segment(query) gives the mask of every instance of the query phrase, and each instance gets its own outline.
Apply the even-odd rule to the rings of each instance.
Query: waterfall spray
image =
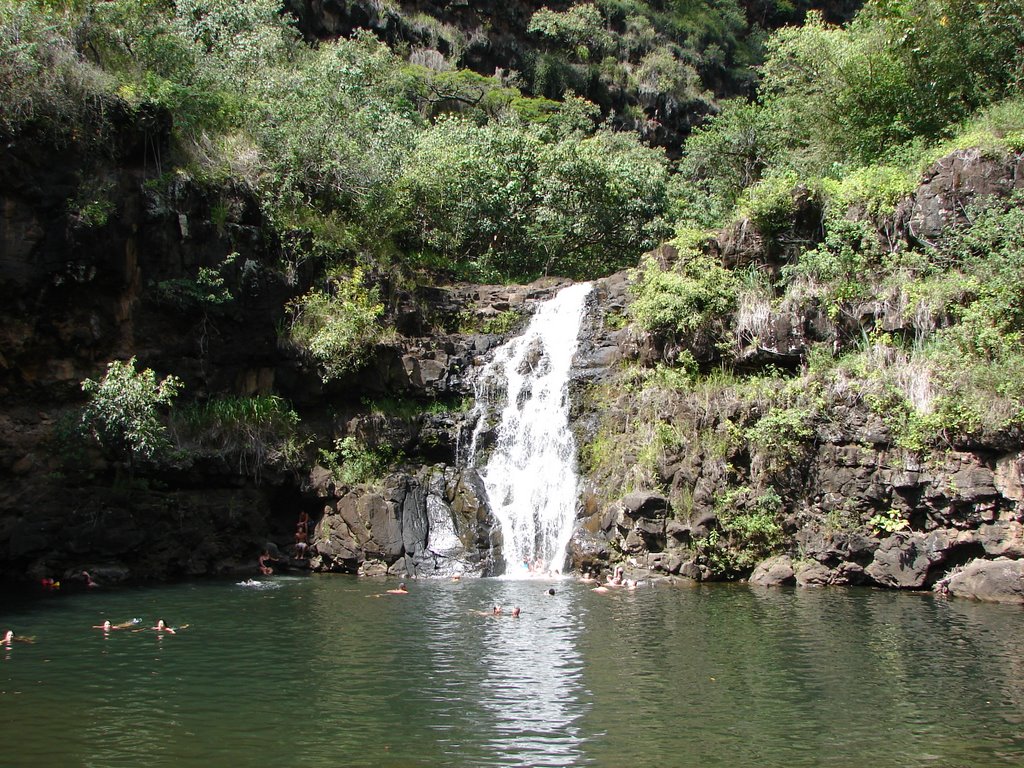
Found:
[[[568,382],[586,299],[592,289],[590,282],[567,287],[538,309],[523,334],[496,350],[493,360],[482,370],[476,385],[478,419],[470,448],[471,461],[476,461],[480,436],[497,422],[493,447],[481,473],[492,509],[501,527],[506,573],[561,572],[574,523],[578,486],[575,440],[568,424]]]

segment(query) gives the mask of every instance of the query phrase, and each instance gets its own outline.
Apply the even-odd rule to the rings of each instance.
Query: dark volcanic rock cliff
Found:
[[[1020,585],[1006,566],[982,586],[988,572],[976,562],[1022,558],[1024,449],[1018,432],[980,433],[928,449],[910,450],[899,446],[884,412],[873,406],[865,382],[841,378],[826,386],[800,373],[814,343],[838,350],[876,332],[913,335],[912,320],[887,301],[863,302],[842,313],[828,313],[813,297],[801,304],[787,300],[765,309],[753,329],[733,327],[732,367],[736,372],[778,371],[768,387],[779,391],[790,382],[808,391],[791,397],[805,403],[805,411],[787,411],[766,394],[743,394],[742,381],[673,387],[639,387],[659,364],[674,363],[682,351],[691,352],[699,366],[719,365],[723,348],[627,329],[614,331],[621,361],[632,361],[627,378],[613,374],[609,386],[587,397],[591,476],[572,550],[574,565],[586,570],[626,559],[638,569],[705,579],[740,574],[762,584],[868,584],[901,589],[949,589],[990,599],[1020,600]],[[1006,199],[1022,186],[1021,157],[993,158],[972,149],[946,156],[925,174],[916,192],[899,204],[890,218],[875,222],[881,235],[911,243],[936,238],[949,226],[969,224],[970,205],[984,198]],[[775,273],[794,255],[772,245],[749,220],[726,229],[710,247],[725,260]],[[792,230],[783,242],[819,239],[804,190],[796,188]],[[776,533],[729,528],[733,520],[764,522],[773,514],[781,523]],[[609,499],[609,490],[633,487],[635,492]],[[671,262],[678,254],[665,248],[656,257]],[[973,582],[957,575],[968,562]],[[772,551],[787,553],[753,567]],[[770,432],[756,432],[758,424],[774,424]],[[601,352],[602,366],[615,357]]]

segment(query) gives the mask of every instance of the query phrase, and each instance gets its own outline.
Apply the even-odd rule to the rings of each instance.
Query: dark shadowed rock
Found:
[[[613,552],[606,537],[600,532],[588,530],[584,527],[577,527],[569,543],[569,562],[572,569],[579,571],[592,570],[603,566],[610,562]]]
[[[664,517],[668,508],[668,500],[662,495],[650,492],[635,492],[629,494],[622,499],[622,504],[628,514],[632,517],[646,517],[650,518],[659,517]]]
[[[939,530],[930,534],[918,533],[900,533],[884,538],[875,552],[873,561],[865,568],[866,575],[879,584],[884,586],[907,589],[918,589],[926,585],[931,567],[944,561],[951,543],[949,534],[944,530]]]
[[[690,560],[682,564],[678,571],[678,576],[696,581],[705,581],[711,578],[711,572],[706,566],[700,565],[694,561]]]

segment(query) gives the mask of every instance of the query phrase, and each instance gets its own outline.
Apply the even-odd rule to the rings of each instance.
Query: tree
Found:
[[[669,232],[663,217],[667,208],[667,163],[663,151],[642,146],[636,136],[603,130],[590,137],[568,136],[557,142],[544,146],[540,158],[540,205],[533,226],[533,235],[542,246],[545,256],[544,273],[586,278],[609,273],[634,263],[643,252],[657,245]]]
[[[106,375],[99,381],[87,379],[82,382],[82,390],[90,396],[81,418],[82,425],[107,452],[118,460],[127,461],[131,475],[138,459],[154,459],[170,446],[166,431],[157,413],[161,407],[168,406],[184,385],[179,378],[169,375],[159,382],[153,369],[136,370],[136,360],[133,356],[129,361],[112,361],[108,366]]]

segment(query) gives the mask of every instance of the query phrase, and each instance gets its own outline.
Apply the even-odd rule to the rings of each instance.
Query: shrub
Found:
[[[323,381],[327,382],[355,369],[363,364],[372,346],[385,333],[378,321],[384,310],[377,286],[365,287],[362,269],[356,268],[348,278],[335,278],[331,280],[331,293],[313,289],[303,296],[289,303],[288,309],[291,314],[290,338],[297,345],[308,352],[319,365]]]
[[[301,433],[299,415],[281,398],[274,395],[259,395],[251,397],[220,397],[176,409],[171,418],[171,428],[179,446],[189,451],[204,451],[219,455],[237,455],[239,473],[258,479],[266,466],[298,467],[302,461],[306,440]]]
[[[814,431],[811,425],[812,413],[800,407],[773,408],[747,430],[745,437],[755,449],[759,451],[766,469],[770,472],[780,472],[794,465],[806,452],[809,442],[814,435]]]
[[[80,387],[90,397],[81,416],[81,424],[110,456],[127,462],[131,472],[139,459],[153,460],[160,457],[170,446],[165,427],[158,415],[159,409],[169,406],[182,387],[182,381],[171,374],[158,382],[153,369],[136,370],[136,358],[125,361],[113,361],[108,364],[107,371],[101,380],[84,379]]]
[[[22,0],[0,0],[0,133],[14,134],[31,125],[55,139],[66,140],[76,129],[80,137],[90,128],[102,126],[101,117],[104,103],[112,99],[114,88],[111,78],[79,55],[74,44],[76,17],[70,13],[43,14],[33,3]]]
[[[760,561],[777,551],[783,542],[783,532],[779,519],[782,509],[782,500],[776,492],[770,489],[757,493],[746,487],[731,490],[721,497],[715,505],[719,528],[697,544],[702,557],[717,576],[734,577],[747,573]]]
[[[703,329],[722,329],[725,325],[726,315],[735,308],[738,284],[735,275],[709,256],[695,251],[682,253],[676,264],[664,270],[653,257],[645,259],[638,270],[633,272],[631,289],[635,297],[630,307],[631,315],[641,328],[654,333],[691,334]]]
[[[375,448],[368,447],[352,436],[335,440],[334,449],[320,449],[320,460],[338,482],[350,486],[374,481],[382,478],[387,471],[401,459],[401,454],[391,447],[383,446]]]

